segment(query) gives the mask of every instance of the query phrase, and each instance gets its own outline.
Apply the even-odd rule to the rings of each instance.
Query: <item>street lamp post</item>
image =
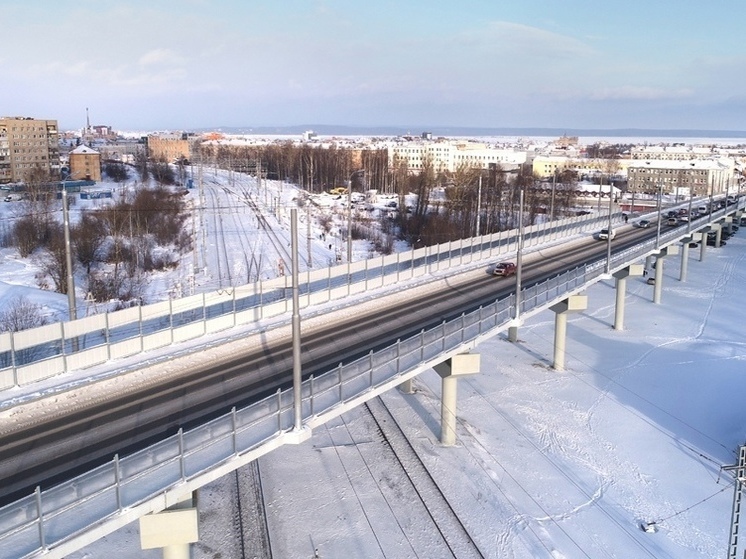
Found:
[[[607,253],[606,272],[609,273],[611,272],[611,242],[613,234],[612,233],[612,221],[613,199],[612,193],[613,185],[610,180],[609,185],[609,192],[608,225],[607,248]]]
[[[662,212],[661,214],[662,206],[662,194],[663,184],[662,182],[658,184],[658,194],[657,207],[658,219],[656,237],[656,248],[660,248],[661,221],[662,219]]]
[[[481,169],[480,173],[478,185],[477,213],[476,218],[476,230],[475,235],[477,238],[480,234],[480,227],[481,205],[482,179]]]
[[[72,266],[72,256],[70,232],[69,213],[67,201],[67,194],[64,182],[71,176],[69,174],[61,180],[62,194],[63,226],[65,250],[67,291],[69,312],[69,316],[70,320],[77,320],[77,314],[75,296],[74,276]]]

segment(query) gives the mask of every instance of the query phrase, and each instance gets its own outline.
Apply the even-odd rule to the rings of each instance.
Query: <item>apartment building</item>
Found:
[[[580,176],[594,177],[601,176],[606,177],[610,176],[621,177],[626,176],[628,167],[635,162],[630,159],[617,159],[609,160],[578,157],[569,157],[554,155],[537,155],[532,161],[532,170],[535,175],[542,178],[552,177],[556,173],[565,170],[573,170]]]
[[[147,147],[148,157],[153,160],[164,161],[171,163],[175,161],[185,159],[190,161],[194,159],[197,144],[200,138],[194,134],[184,133],[179,134],[155,134],[147,136]]]
[[[731,159],[705,160],[662,160],[634,161],[628,168],[628,191],[642,193],[655,194],[661,189],[663,193],[686,195],[690,193],[695,196],[707,196],[734,191],[737,183],[734,163]]]
[[[0,117],[0,183],[23,182],[27,181],[32,173],[40,172],[48,176],[59,177],[60,163],[58,140],[58,126],[56,120],[41,120],[28,117]]]
[[[101,154],[88,146],[82,145],[69,152],[69,179],[74,180],[86,180],[101,181]]]
[[[446,140],[432,141],[412,141],[388,146],[388,154],[389,164],[392,168],[398,164],[405,164],[410,172],[419,173],[428,163],[435,172],[453,172],[461,168],[476,168],[487,169],[492,164],[498,164],[502,166],[514,166],[526,163],[527,155],[525,151],[518,151],[507,149],[497,149],[482,143]]]
[[[697,159],[709,159],[720,156],[719,150],[710,147],[679,144],[675,144],[670,146],[652,145],[642,145],[632,146],[630,154],[633,160],[648,160],[687,161]]]

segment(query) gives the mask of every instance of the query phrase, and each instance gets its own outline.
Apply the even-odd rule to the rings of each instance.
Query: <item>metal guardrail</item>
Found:
[[[168,490],[188,482],[199,485],[201,477],[210,482],[208,472],[250,452],[261,454],[270,451],[275,443],[294,428],[293,392],[289,389],[239,410],[233,409],[230,413],[189,431],[183,431],[148,448],[123,458],[116,457],[109,463],[50,489],[40,491],[0,509],[0,550],[5,558],[51,557],[59,546],[78,537],[92,526],[112,521],[129,510],[154,502]],[[337,415],[346,402],[375,395],[375,389],[398,383],[403,376],[414,371],[423,370],[508,327],[516,315],[515,295],[503,299],[435,327],[317,377],[306,380],[301,387],[303,423],[321,423]],[[688,231],[672,230],[661,233],[659,245],[651,238],[621,253],[614,254],[610,263],[604,258],[569,271],[521,291],[521,317],[539,312],[606,276],[607,272],[620,268],[656,251],[664,244],[686,236]]]

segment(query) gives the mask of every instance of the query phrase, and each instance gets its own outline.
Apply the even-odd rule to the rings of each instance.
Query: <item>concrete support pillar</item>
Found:
[[[468,354],[456,355],[434,367],[435,371],[442,377],[441,426],[441,444],[448,446],[454,445],[456,441],[457,395],[457,383],[458,377],[480,373],[480,354]]]
[[[141,549],[163,548],[163,559],[190,559],[191,555],[190,544],[199,541],[197,508],[194,504],[193,496],[191,494],[162,512],[150,514],[140,518],[140,529]]]
[[[722,229],[718,224],[717,228],[715,228],[716,232],[715,243],[715,248],[720,248],[722,239]]]
[[[630,276],[642,276],[644,269],[643,265],[635,264],[614,273],[613,276],[616,280],[616,300],[614,324],[614,329],[619,330],[623,330],[625,308],[626,288],[626,279]]]
[[[700,251],[699,261],[702,262],[704,259],[706,250],[707,242],[707,234],[710,228],[707,228],[701,232]]]
[[[508,330],[508,340],[513,343],[517,342],[518,340],[518,326],[510,326]]]
[[[403,393],[406,394],[410,394],[414,393],[413,384],[413,379],[410,379],[405,381],[398,385],[399,390]]]
[[[663,273],[664,263],[664,256],[659,256],[656,260],[655,272],[654,281],[654,286],[653,303],[659,304],[661,300],[662,290]]]
[[[574,312],[579,312],[587,309],[587,296],[583,295],[573,295],[561,302],[554,305],[550,308],[555,314],[555,330],[554,345],[553,368],[560,371],[565,369],[565,350],[566,336],[567,314]]]
[[[693,241],[693,237],[687,237],[682,240],[682,247],[681,258],[680,273],[679,280],[682,282],[686,282],[687,278],[688,270],[689,248],[689,244]]]
[[[644,268],[645,272],[646,270],[649,274],[652,266],[652,256],[648,255],[645,260]]]
[[[724,216],[724,221],[722,226],[730,236],[733,234],[732,226],[733,222],[733,217],[731,216],[726,216],[725,218]]]
[[[666,257],[678,254],[678,245],[669,245],[661,250],[656,256],[655,273],[654,288],[653,303],[659,304],[661,299],[662,289],[663,275],[664,261]]]

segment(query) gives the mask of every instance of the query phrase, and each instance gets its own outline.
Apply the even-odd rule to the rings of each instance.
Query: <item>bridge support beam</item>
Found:
[[[613,329],[618,330],[623,330],[625,309],[626,287],[627,276],[643,276],[644,266],[640,264],[633,264],[612,274],[616,282],[616,299],[614,323]]]
[[[480,354],[467,353],[456,355],[434,367],[435,371],[441,376],[442,380],[441,423],[441,432],[440,443],[446,446],[451,446],[455,444],[456,440],[457,396],[457,382],[459,377],[480,373]]]
[[[720,224],[712,224],[712,229],[716,231],[715,244],[715,248],[720,248],[722,240],[722,228]]]
[[[190,493],[186,498],[169,508],[161,512],[147,515],[140,518],[140,529],[141,549],[163,548],[163,559],[190,559],[191,555],[190,544],[199,541],[198,528],[198,516],[193,497]]]
[[[663,276],[664,261],[666,257],[678,254],[678,245],[670,245],[660,250],[661,251],[656,255],[653,303],[659,304],[661,300]]]
[[[647,274],[645,274],[645,275],[649,274],[652,266],[652,256],[648,255],[645,260],[644,269]]]
[[[413,379],[409,379],[405,381],[398,385],[399,390],[403,393],[406,394],[410,394],[414,393],[413,384]]]
[[[679,280],[686,283],[688,271],[689,249],[689,244],[693,241],[693,237],[686,237],[681,240],[682,246],[680,272]]]
[[[554,354],[552,367],[556,370],[561,371],[565,369],[565,353],[567,314],[582,311],[587,309],[587,295],[574,295],[569,297],[561,302],[554,305],[550,308],[555,314]]]
[[[731,216],[726,216],[722,219],[724,219],[722,226],[730,236],[733,232],[732,226],[733,224],[733,217]]]

